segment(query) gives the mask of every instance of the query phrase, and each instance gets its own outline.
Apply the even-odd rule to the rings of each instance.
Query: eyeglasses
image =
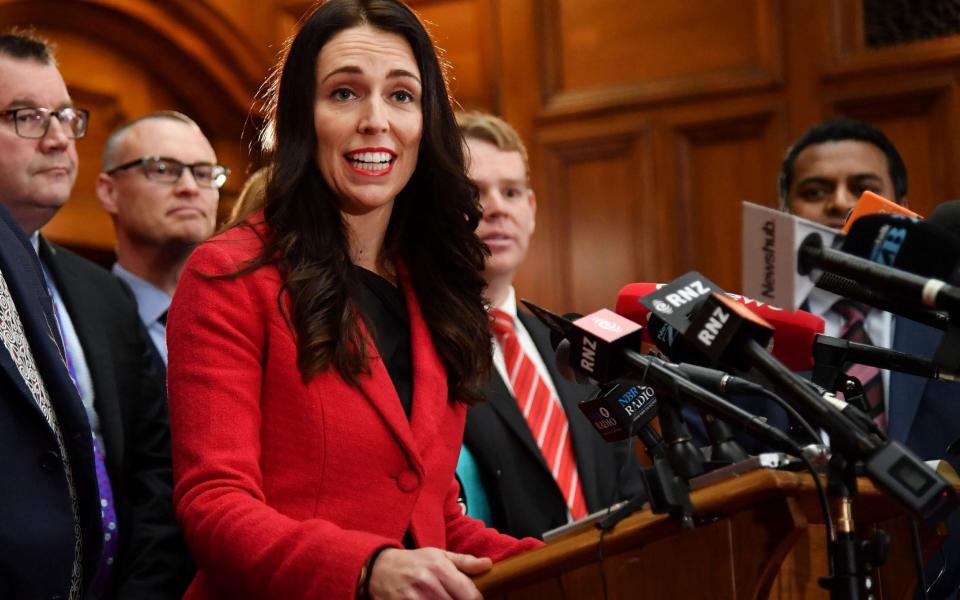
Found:
[[[31,139],[39,139],[46,136],[52,117],[57,117],[68,138],[73,139],[83,138],[86,132],[89,118],[89,110],[66,107],[58,110],[36,107],[24,107],[0,112],[0,116],[13,121],[16,134],[21,137]]]
[[[189,169],[194,179],[199,186],[216,189],[221,188],[225,183],[231,171],[222,165],[202,162],[191,164],[187,164],[172,158],[157,156],[150,156],[137,159],[110,169],[106,174],[112,175],[120,171],[139,166],[148,180],[168,184],[174,184],[179,181],[185,169]]]

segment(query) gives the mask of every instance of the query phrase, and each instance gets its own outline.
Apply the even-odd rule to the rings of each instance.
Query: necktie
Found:
[[[103,597],[109,582],[109,578],[118,549],[117,520],[112,492],[112,488],[108,473],[106,469],[104,452],[96,438],[93,434],[90,439],[93,446],[100,500],[102,528],[104,539],[102,552],[97,571],[91,586],[92,590],[97,597]],[[65,362],[70,376],[81,397],[83,393],[80,386],[74,362],[71,357],[70,344],[65,335],[59,315],[59,308],[55,295],[51,293],[54,309],[54,314],[63,344]]]
[[[876,423],[882,430],[886,430],[886,418],[884,408],[884,392],[881,371],[875,367],[858,364],[853,364],[845,371],[849,375],[855,377],[861,382],[865,398],[870,409],[869,413]],[[874,345],[864,328],[865,318],[870,308],[858,303],[846,299],[836,302],[830,309],[844,318],[844,322],[839,337],[854,342],[870,345]]]
[[[563,495],[570,514],[577,520],[586,515],[586,507],[570,439],[568,421],[561,405],[539,373],[533,361],[524,352],[517,336],[512,317],[503,311],[490,309],[491,326],[501,347],[514,396],[540,449],[544,459]]]
[[[69,596],[71,600],[79,599],[81,584],[82,540],[79,522],[79,507],[72,470],[56,414],[50,402],[45,385],[39,373],[17,309],[5,280],[0,272],[0,340],[10,355],[44,417],[54,434],[63,464],[71,502],[74,521],[74,559],[71,577]]]

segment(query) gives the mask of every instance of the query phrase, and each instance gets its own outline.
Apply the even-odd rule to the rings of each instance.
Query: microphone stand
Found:
[[[839,509],[835,539],[830,542],[829,554],[832,568],[832,575],[819,578],[819,585],[830,592],[831,600],[856,600],[873,597],[873,583],[867,571],[883,565],[888,555],[890,541],[889,534],[878,528],[868,540],[858,540],[852,510],[852,502],[857,492],[856,463],[848,460],[840,453],[833,453],[828,465],[828,494],[837,500]]]
[[[644,425],[636,435],[644,444],[646,453],[651,462],[651,466],[641,470],[641,476],[646,494],[639,494],[630,499],[625,505],[598,521],[597,527],[603,531],[611,529],[618,523],[640,509],[648,501],[653,514],[668,514],[678,520],[683,528],[688,529],[694,527],[693,508],[689,496],[688,478],[678,476],[668,455],[670,451],[665,447],[663,438],[649,425]],[[660,415],[676,409],[661,401],[660,406]],[[684,468],[697,469],[692,464]],[[661,419],[662,426],[665,421]],[[668,426],[666,430],[673,429]]]

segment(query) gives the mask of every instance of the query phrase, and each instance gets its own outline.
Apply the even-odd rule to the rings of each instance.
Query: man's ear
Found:
[[[110,215],[116,215],[118,209],[117,208],[115,182],[111,176],[101,172],[97,178],[95,186],[97,198],[103,209]]]

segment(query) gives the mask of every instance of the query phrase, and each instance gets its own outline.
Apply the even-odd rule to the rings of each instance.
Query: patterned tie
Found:
[[[81,582],[82,546],[81,528],[79,522],[79,505],[72,470],[56,414],[50,402],[45,385],[39,373],[28,341],[24,333],[22,322],[3,275],[0,272],[0,339],[16,365],[18,370],[54,434],[62,461],[70,496],[74,522],[74,559],[71,576],[69,599],[76,600],[80,598]]]
[[[861,382],[865,398],[870,409],[869,414],[880,429],[885,431],[887,426],[884,403],[884,390],[881,372],[878,368],[859,364],[853,364],[845,371],[849,375],[855,377]],[[837,301],[830,309],[839,315],[845,320],[840,332],[840,338],[850,341],[874,346],[865,329],[865,318],[870,307],[848,300],[844,299]]]
[[[101,598],[105,595],[114,561],[117,554],[119,538],[117,528],[117,520],[110,479],[106,469],[104,451],[96,438],[93,434],[90,439],[93,446],[100,500],[102,529],[104,538],[103,549],[98,566],[91,588],[97,598]],[[65,362],[70,376],[80,396],[84,396],[81,388],[74,363],[71,358],[70,345],[65,335],[59,315],[59,307],[56,301],[56,296],[51,292],[51,297],[53,301],[54,315],[63,344]]]
[[[587,511],[570,439],[568,421],[560,403],[540,375],[533,361],[525,354],[517,337],[512,317],[503,311],[490,309],[491,326],[501,347],[514,396],[522,412],[548,466],[564,497],[570,513],[576,520],[586,515]]]

